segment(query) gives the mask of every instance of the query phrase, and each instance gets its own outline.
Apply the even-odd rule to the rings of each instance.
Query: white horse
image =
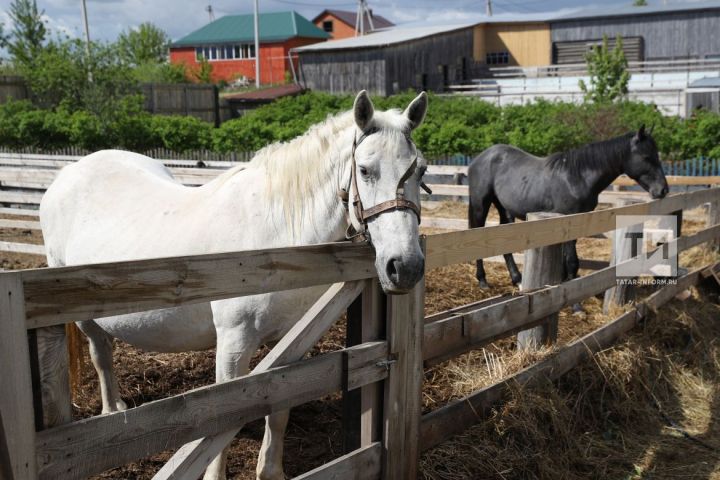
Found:
[[[424,120],[428,98],[423,92],[403,111],[376,112],[364,90],[355,99],[353,111],[333,116],[293,141],[272,145],[260,151],[245,169],[233,168],[200,188],[183,187],[161,163],[141,155],[122,151],[98,151],[63,169],[43,197],[39,211],[50,266],[59,266],[302,245],[342,240],[349,222],[357,232],[366,228],[376,253],[376,269],[383,289],[390,294],[408,291],[424,274],[424,259],[418,240],[419,213],[406,205],[390,206],[400,190],[407,201],[419,206],[419,185],[426,165],[409,139],[411,131]],[[112,369],[112,336],[148,351],[173,352],[206,349],[217,345],[216,382],[221,382],[246,374],[251,357],[261,343],[282,337],[328,287],[324,286],[258,295],[81,322],[77,324],[89,339],[91,358],[100,379],[103,413],[125,410]],[[257,469],[258,479],[284,479],[282,464],[283,437],[288,418],[287,412],[269,416]],[[349,190],[350,206],[359,198],[366,207],[387,205],[382,212],[364,220],[360,209],[347,208],[338,194]],[[207,468],[205,478],[225,478],[226,451]]]

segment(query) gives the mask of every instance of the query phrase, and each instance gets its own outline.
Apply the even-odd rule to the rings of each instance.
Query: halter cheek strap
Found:
[[[348,214],[348,229],[345,237],[353,241],[370,241],[367,225],[368,220],[390,210],[410,210],[415,213],[419,224],[421,220],[420,208],[413,202],[405,198],[404,187],[405,182],[411,177],[417,166],[417,155],[398,183],[395,199],[382,202],[372,207],[365,209],[360,198],[357,182],[355,153],[358,145],[368,137],[378,130],[372,129],[364,133],[353,141],[351,168],[349,183],[350,195],[346,189],[341,190],[339,195],[347,206]],[[348,203],[352,197],[352,209]]]

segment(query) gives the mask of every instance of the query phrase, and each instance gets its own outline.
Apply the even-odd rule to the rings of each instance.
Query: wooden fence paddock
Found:
[[[49,155],[0,152],[0,206],[0,214],[37,217],[37,209],[45,189],[50,185],[61,168],[80,159],[82,155]],[[180,182],[190,186],[198,186],[209,182],[228,168],[245,165],[248,159],[239,162],[212,160],[201,160],[203,167],[198,169],[198,160],[166,158],[162,160]],[[437,181],[448,183],[437,183],[429,185],[433,192],[432,196],[423,195],[425,199],[431,198],[464,199],[468,198],[468,186],[462,184],[467,175],[467,166],[430,165],[426,173]],[[602,204],[618,205],[631,196],[644,201],[649,196],[643,191],[621,191],[622,188],[635,185],[634,181],[622,175],[613,184],[617,190],[604,192],[599,196]],[[720,184],[720,176],[668,176],[668,182],[673,187],[692,187],[715,186]],[[465,230],[468,222],[464,219],[436,218],[426,216],[423,220],[423,226],[433,228],[452,230]],[[39,246],[13,242],[0,242],[0,251],[43,255],[44,251]],[[39,222],[28,220],[0,219],[0,228],[18,228],[36,230],[40,229]],[[431,207],[436,201],[425,201],[424,206]],[[155,153],[161,154],[169,152],[159,151]]]
[[[423,368],[542,324],[560,309],[616,286],[616,264],[565,283],[550,286],[538,277],[540,288],[478,302],[424,318],[424,284],[422,280],[408,295],[384,296],[375,277],[374,256],[370,245],[342,243],[18,271],[0,272],[0,366],[0,419],[0,458],[10,458],[5,479],[80,479],[162,451],[179,449],[155,477],[194,479],[247,422],[340,391],[343,395],[343,426],[346,454],[297,478],[417,479],[419,454],[467,428],[502,400],[511,382],[529,386],[545,377],[556,378],[596,351],[608,347],[646,315],[704,277],[717,275],[718,264],[689,272],[636,305],[611,323],[558,350],[555,354],[505,380],[422,416],[421,411]],[[114,413],[71,422],[64,324],[99,317],[163,308],[314,285],[333,285],[250,374],[218,385],[204,387]],[[667,214],[711,203],[709,223],[703,231],[669,241],[679,252],[720,238],[717,210],[720,205],[720,189],[705,189],[652,201],[587,213],[432,235],[423,238],[427,270],[516,251],[539,249],[573,239],[614,231],[618,216]],[[348,332],[352,346],[308,359],[301,359],[345,309],[348,313]],[[642,256],[619,262],[653,263]]]

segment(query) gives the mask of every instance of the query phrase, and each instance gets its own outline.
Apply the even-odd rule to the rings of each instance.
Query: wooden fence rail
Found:
[[[540,375],[563,373],[590,354],[583,347],[592,344],[591,351],[611,343],[635,324],[637,317],[672,297],[673,292],[700,279],[697,271],[679,279],[679,286],[663,289],[633,311],[507,381],[474,394],[461,405],[454,403],[421,418],[420,404],[423,367],[536,325],[563,307],[603,291],[616,283],[614,265],[569,282],[526,292],[510,298],[495,298],[423,319],[424,289],[422,281],[407,295],[384,298],[378,290],[371,246],[344,243],[109,263],[0,273],[0,364],[14,367],[0,369],[1,384],[0,411],[5,436],[0,444],[11,461],[12,478],[81,478],[171,448],[183,447],[157,478],[192,477],[234,436],[234,431],[246,422],[341,390],[346,397],[349,437],[347,454],[300,478],[324,478],[368,467],[357,478],[416,479],[419,451],[440,442],[478,418],[469,411],[476,407],[481,411],[502,398],[509,381],[529,383]],[[32,364],[37,364],[43,381],[49,375],[28,348],[28,334],[75,321],[315,285],[334,284],[250,375],[183,393],[119,412],[53,426],[44,424],[36,408],[46,408],[48,400],[33,384]],[[720,189],[708,189],[672,196],[656,201],[588,213],[428,236],[424,239],[427,269],[549,245],[614,230],[617,216],[671,213],[706,203],[720,206]],[[350,333],[359,337],[356,345],[305,360],[299,358],[347,307]],[[720,238],[720,225],[711,225],[700,232],[671,241],[680,251]],[[641,262],[642,256],[625,262]]]

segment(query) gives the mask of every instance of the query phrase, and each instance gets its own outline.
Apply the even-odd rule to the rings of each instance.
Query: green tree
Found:
[[[12,60],[17,68],[26,68],[33,65],[37,61],[37,57],[44,47],[47,35],[45,23],[42,18],[43,12],[38,10],[36,0],[14,0],[11,4],[9,10],[9,16],[13,24],[12,31],[8,37],[3,39],[3,45],[7,50]]]
[[[170,39],[166,33],[151,23],[147,22],[142,24],[136,29],[130,29],[120,34],[117,41],[118,50],[124,61],[132,65],[137,66],[147,63],[166,63]]]
[[[648,6],[648,4],[646,0],[634,0],[633,2],[633,6],[639,6],[637,7],[644,6]]]
[[[211,64],[207,60],[203,58],[201,59],[198,67],[193,73],[193,75],[198,82],[203,83],[212,83],[212,76],[213,68]]]
[[[22,72],[28,82],[32,95],[33,103],[44,108],[56,108],[62,106],[71,111],[85,109],[102,117],[111,114],[115,108],[114,103],[119,99],[136,91],[136,83],[131,74],[131,69],[120,61],[113,45],[100,43],[90,43],[90,57],[86,54],[84,41],[76,39],[60,39],[49,42],[44,49],[40,51],[33,65],[24,68]],[[88,70],[93,72],[93,82],[89,81],[87,74]]]
[[[589,87],[582,78],[579,82],[579,86],[585,95],[585,100],[597,103],[606,103],[621,99],[627,94],[630,75],[627,69],[628,65],[622,46],[622,40],[620,36],[617,37],[615,47],[611,50],[608,45],[608,37],[604,36],[601,46],[592,48],[585,57],[590,81]]]
[[[164,63],[147,62],[137,66],[132,69],[132,74],[135,80],[139,83],[187,83],[186,72],[186,64]]]

